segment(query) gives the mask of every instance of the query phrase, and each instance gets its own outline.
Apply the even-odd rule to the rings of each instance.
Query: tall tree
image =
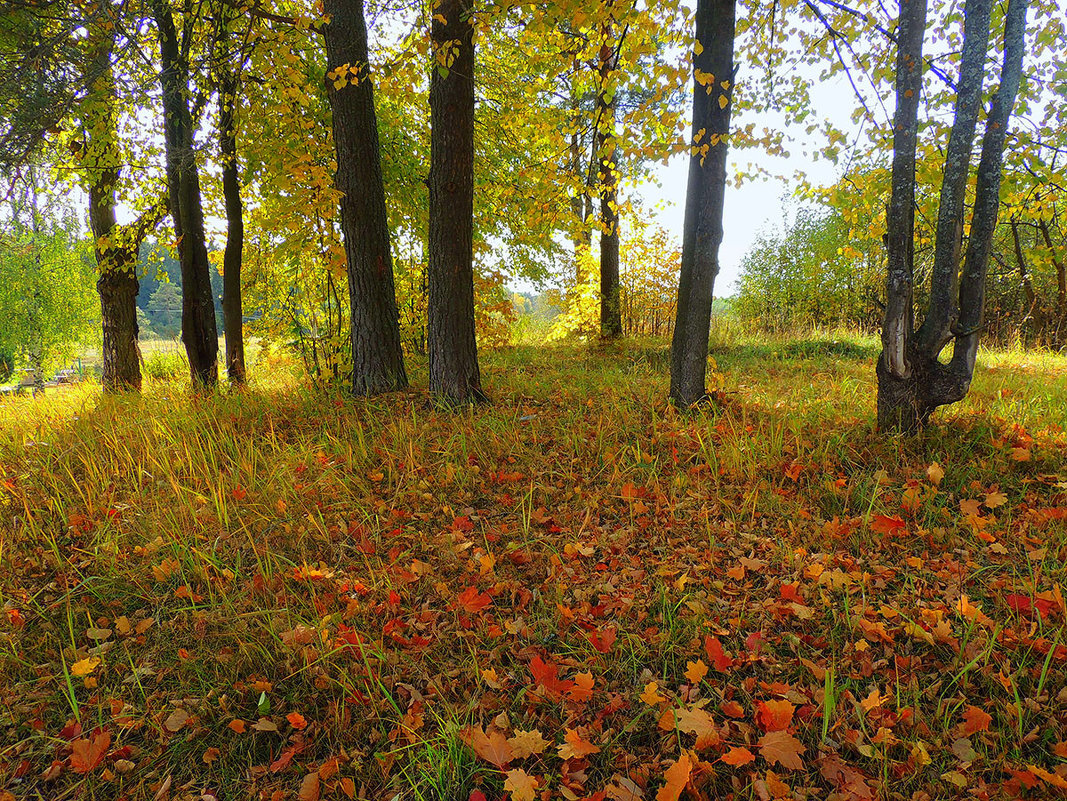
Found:
[[[401,345],[381,159],[363,0],[327,0],[324,7],[329,20],[323,28],[327,52],[327,88],[333,112],[333,131],[337,160],[336,183],[341,195],[341,226],[344,237],[351,312],[352,390],[357,395],[371,395],[405,388],[408,384]]]
[[[908,432],[923,427],[936,407],[957,402],[967,395],[973,375],[983,318],[986,281],[1000,201],[1001,170],[1009,120],[1021,79],[1028,0],[1009,0],[1005,18],[1003,58],[999,86],[991,99],[977,170],[975,196],[965,253],[963,243],[966,181],[971,170],[971,154],[981,98],[988,45],[992,0],[967,0],[964,9],[964,38],[953,125],[945,155],[929,302],[923,327],[914,331],[914,235],[915,181],[918,109],[923,73],[922,51],[927,11],[926,0],[901,0],[898,31],[892,191],[887,220],[888,275],[886,312],[882,335],[883,350],[877,366],[879,429]],[[953,342],[953,356],[947,365],[940,361],[941,351]]]
[[[178,246],[183,284],[182,337],[186,350],[194,389],[210,389],[218,384],[218,339],[213,295],[209,275],[209,266],[199,176],[194,145],[195,128],[189,102],[190,88],[189,55],[194,35],[194,15],[185,15],[181,37],[177,31],[169,0],[151,0],[151,9],[157,28],[161,59],[160,81],[163,99],[164,137],[171,214]]]
[[[435,58],[430,85],[431,157],[429,176],[428,311],[429,381],[431,393],[451,403],[462,404],[487,400],[481,386],[475,331],[473,271],[474,128],[475,102],[473,74],[475,63],[474,24],[469,0],[439,0],[435,7],[430,31]]]
[[[214,76],[219,109],[217,129],[221,166],[221,179],[227,227],[227,236],[223,260],[223,297],[222,304],[225,338],[225,358],[227,375],[232,385],[241,386],[246,383],[246,370],[244,346],[242,288],[241,280],[244,243],[244,214],[240,183],[240,168],[237,151],[237,103],[245,54],[240,46],[231,47],[232,38],[230,29],[236,21],[230,6],[221,3],[217,15],[217,25]]]
[[[597,97],[597,129],[596,138],[600,195],[600,334],[606,338],[616,338],[622,335],[620,296],[619,257],[620,238],[619,233],[618,189],[619,175],[615,134],[617,99],[614,75],[617,71],[621,41],[615,42],[613,21],[610,17],[613,7],[610,3],[607,9],[609,17],[601,26],[601,42],[599,56],[599,87]]]
[[[676,320],[672,341],[670,398],[678,407],[688,407],[704,398],[714,281],[719,271],[718,251],[722,240],[728,140],[734,75],[734,42],[736,22],[736,0],[698,0],[695,23],[692,144],[683,230],[681,273],[679,278]]]

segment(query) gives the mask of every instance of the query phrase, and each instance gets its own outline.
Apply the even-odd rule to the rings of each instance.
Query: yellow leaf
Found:
[[[720,109],[725,109],[729,102],[728,97],[724,94],[719,96],[718,102]]]
[[[684,675],[695,685],[701,682],[708,672],[708,666],[699,658],[696,662],[691,661],[687,662],[687,669]]]
[[[510,792],[513,801],[534,801],[536,797],[536,792],[538,785],[536,778],[529,775],[522,769],[513,769],[506,772],[507,779],[504,784],[504,790]]]
[[[93,672],[101,663],[101,659],[97,657],[88,657],[72,664],[70,670],[71,675],[78,678],[87,676]]]
[[[658,684],[655,682],[648,682],[639,698],[650,706],[655,706],[667,700],[658,692]]]

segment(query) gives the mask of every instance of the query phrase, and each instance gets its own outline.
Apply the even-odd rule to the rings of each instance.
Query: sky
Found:
[[[720,271],[715,288],[717,298],[734,294],[742,260],[762,230],[782,227],[786,204],[796,190],[798,182],[792,179],[753,179],[738,187],[728,182],[724,211],[724,238],[720,251]],[[801,137],[787,147],[788,158],[770,157],[753,151],[731,152],[728,173],[729,179],[751,162],[757,162],[774,175],[788,176],[803,172],[811,183],[829,186],[839,178],[842,168],[824,159],[814,159],[810,152],[819,141]],[[655,172],[656,183],[648,183],[635,187],[634,191],[648,208],[654,209],[659,223],[681,241],[689,159],[677,156],[666,166],[660,165]],[[812,88],[813,102],[840,125],[849,118],[854,107],[854,99],[847,82],[843,78]],[[758,127],[782,124],[773,114],[759,114],[733,120],[734,124],[756,123]]]

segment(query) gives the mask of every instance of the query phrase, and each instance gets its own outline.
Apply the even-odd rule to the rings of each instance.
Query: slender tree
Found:
[[[408,385],[400,337],[376,113],[368,53],[368,43],[363,0],[326,0],[324,7],[330,21],[323,27],[327,53],[327,90],[333,113],[333,129],[337,160],[336,184],[341,193],[341,226],[344,237],[351,309],[352,391],[358,395],[370,395],[403,389]]]
[[[430,96],[431,134],[431,159],[429,177],[428,339],[430,392],[449,403],[460,404],[485,401],[478,364],[474,312],[473,261],[474,128],[475,100],[473,74],[475,62],[474,26],[469,0],[439,0],[435,8],[430,32],[436,59],[431,77]]]
[[[728,139],[734,74],[734,43],[736,20],[736,0],[698,0],[695,20],[693,126],[692,146],[683,229],[683,244],[675,326],[672,340],[670,398],[678,407],[687,407],[701,400],[706,394],[705,382],[714,282],[719,270],[718,252],[722,240]]]
[[[229,46],[231,39],[229,27],[233,24],[232,15],[226,5],[219,8],[216,42],[215,84],[219,107],[217,134],[220,152],[222,188],[227,226],[227,236],[223,260],[223,295],[222,304],[225,338],[225,359],[228,378],[232,386],[243,386],[246,382],[241,275],[244,243],[244,214],[240,183],[240,170],[237,151],[237,97],[240,90],[241,69],[245,54],[238,48],[232,52]]]
[[[620,249],[618,197],[619,172],[617,162],[617,146],[615,134],[617,106],[617,96],[614,84],[614,75],[618,68],[619,53],[613,30],[613,22],[610,18],[601,25],[602,38],[598,60],[599,86],[597,97],[597,126],[596,137],[598,169],[601,231],[600,240],[600,333],[603,338],[616,338],[622,336],[619,265]],[[609,15],[612,7],[609,3]]]
[[[977,170],[974,206],[965,248],[963,241],[966,183],[971,170],[973,143],[982,96],[985,63],[988,52],[992,0],[967,0],[964,7],[964,38],[952,129],[947,147],[939,207],[929,304],[922,328],[914,330],[914,234],[915,176],[919,101],[922,85],[922,53],[927,11],[926,0],[901,0],[899,19],[891,199],[887,217],[888,276],[886,313],[882,333],[883,350],[877,366],[879,429],[908,432],[923,427],[936,407],[957,402],[967,395],[973,375],[983,318],[985,286],[998,214],[1002,162],[1010,115],[1020,83],[1025,42],[1027,0],[1009,0],[1005,20],[1003,59],[999,86],[991,99]],[[940,353],[953,342],[953,356],[947,365],[940,361]]]
[[[188,57],[193,35],[192,18],[186,18],[180,38],[168,0],[151,0],[151,9],[157,28],[161,58],[160,79],[163,97],[164,137],[171,214],[178,246],[183,285],[182,332],[194,389],[209,389],[218,383],[218,339],[213,295],[211,285],[199,177],[194,146],[194,126],[189,103],[190,83]]]

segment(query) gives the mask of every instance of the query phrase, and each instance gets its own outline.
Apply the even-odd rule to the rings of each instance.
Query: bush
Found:
[[[14,371],[14,355],[10,352],[4,349],[0,349],[0,383],[5,383],[10,379]]]
[[[181,350],[155,350],[144,360],[143,371],[144,376],[153,380],[168,381],[184,377],[189,374],[189,368],[187,358]]]

